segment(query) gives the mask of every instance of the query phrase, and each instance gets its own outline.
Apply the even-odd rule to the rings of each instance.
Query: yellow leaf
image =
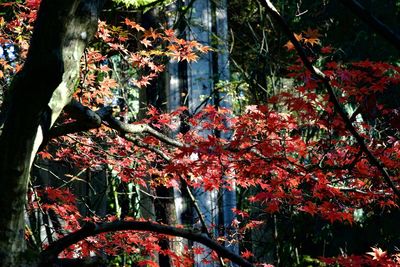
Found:
[[[303,38],[302,33],[298,34],[294,33],[294,36],[296,40],[300,42]]]

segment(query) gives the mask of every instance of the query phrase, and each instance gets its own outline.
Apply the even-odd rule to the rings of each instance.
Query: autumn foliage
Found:
[[[289,42],[285,46],[293,59],[287,71],[293,86],[269,98],[264,105],[248,106],[241,115],[227,109],[208,105],[195,114],[189,115],[186,107],[165,114],[153,107],[149,107],[145,119],[138,121],[122,112],[118,115],[131,125],[149,125],[153,131],[134,133],[116,131],[110,124],[104,123],[99,127],[82,133],[72,133],[54,138],[38,156],[43,159],[66,162],[81,169],[107,166],[126,184],[132,183],[146,187],[161,186],[179,188],[183,181],[191,188],[201,188],[207,191],[239,188],[244,189],[251,188],[253,193],[248,199],[251,205],[258,205],[264,214],[302,213],[319,217],[331,223],[356,224],[354,213],[358,208],[367,211],[398,209],[398,198],[377,169],[367,158],[335,109],[321,82],[314,77],[295,54],[293,44]],[[335,61],[335,48],[323,46],[317,29],[309,29],[294,36],[303,46],[311,62],[318,64],[330,81],[342,108],[347,111],[353,126],[363,138],[369,150],[389,172],[394,185],[398,187],[398,172],[400,168],[399,111],[387,96],[400,82],[400,67],[388,63],[367,61],[345,63]],[[126,17],[117,27],[100,20],[96,37],[81,63],[81,83],[76,87],[75,99],[95,112],[110,104],[120,83],[111,75],[109,56],[118,54],[134,73],[129,80],[132,87],[143,88],[151,84],[164,70],[168,60],[192,62],[210,49],[196,42],[178,38],[172,29],[146,29]],[[138,266],[156,266],[151,259],[158,253],[169,255],[176,266],[192,266],[194,254],[202,254],[202,247],[186,247],[182,256],[171,250],[162,250],[157,241],[170,237],[149,233],[124,231],[94,236],[78,243],[63,252],[62,257],[85,257],[94,252],[115,256],[124,253],[137,256]],[[0,18],[0,44],[3,48],[12,45],[16,58],[0,56],[0,82],[6,85],[23,64],[39,1],[28,1],[24,3],[2,3],[2,7],[13,11],[14,15]],[[57,231],[58,237],[79,229],[85,221],[95,222],[114,221],[120,218],[111,213],[104,217],[85,217],[78,212],[76,196],[68,189],[39,186],[29,190],[29,212],[56,213],[63,223]],[[340,255],[336,258],[321,258],[325,263],[352,266],[396,266],[399,262],[398,255],[390,255],[375,246],[371,252],[360,256]],[[262,226],[264,222],[251,217],[249,210],[234,209],[237,218],[232,224],[237,242],[243,241],[250,229]],[[76,121],[66,112],[57,126]],[[245,258],[252,259],[252,251],[245,250],[240,254]],[[183,123],[189,130],[183,133],[177,131]],[[32,233],[27,230],[26,238],[32,241]],[[139,220],[128,216],[125,220]],[[221,236],[221,243],[227,237]],[[44,248],[47,244],[38,244]],[[137,40],[134,46],[132,40]]]

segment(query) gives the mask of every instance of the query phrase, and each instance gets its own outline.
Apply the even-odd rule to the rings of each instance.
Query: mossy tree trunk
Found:
[[[24,209],[26,202],[27,185],[29,180],[31,164],[43,138],[43,133],[46,133],[57,118],[64,107],[70,100],[75,86],[79,77],[79,62],[89,39],[95,32],[97,28],[98,15],[104,0],[43,0],[40,8],[27,58],[23,68],[14,78],[6,100],[5,117],[4,123],[0,139],[0,205],[1,209],[0,224],[0,266],[34,266],[36,260],[26,258],[26,248],[24,240]]]

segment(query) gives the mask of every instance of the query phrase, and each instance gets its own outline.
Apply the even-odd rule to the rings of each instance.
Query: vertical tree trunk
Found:
[[[180,37],[190,40],[195,40],[205,45],[212,46],[217,52],[201,55],[197,62],[189,63],[183,62],[177,63],[171,62],[169,65],[169,71],[170,79],[167,93],[168,107],[171,111],[180,105],[184,105],[188,107],[191,113],[197,112],[199,106],[204,104],[203,100],[208,98],[207,104],[212,104],[217,106],[230,107],[231,103],[230,99],[222,92],[216,91],[216,85],[221,81],[229,80],[228,50],[226,45],[228,32],[227,31],[227,5],[226,0],[208,1],[192,0],[194,1],[186,1],[186,9],[185,19],[179,18],[176,27],[179,31]],[[230,191],[224,190],[220,192],[215,191],[209,192],[202,190],[194,190],[196,200],[201,210],[202,215],[208,225],[219,225],[228,230],[233,218],[232,208],[235,207],[236,198],[235,191]],[[183,196],[176,190],[175,195],[176,207],[178,214],[178,218],[183,223],[182,219],[187,211],[188,206]],[[205,247],[205,252],[201,255],[196,255],[196,266],[213,266],[213,263],[208,264],[201,260],[205,258],[210,259],[210,251]],[[177,1],[175,9],[179,10],[184,1]],[[193,214],[194,219],[199,216],[193,212]],[[203,135],[212,134],[203,131]],[[218,202],[218,195],[222,196]],[[190,24],[187,28],[185,23]],[[236,252],[237,247],[233,248]],[[213,233],[218,234],[216,230]]]
[[[213,33],[216,39],[213,55],[213,65],[214,83],[219,89],[215,94],[215,104],[217,107],[232,108],[232,99],[225,91],[221,90],[223,83],[230,81],[229,58],[228,15],[227,13],[228,9],[228,5],[227,0],[216,0],[212,2],[213,16]],[[225,235],[228,239],[232,238],[231,235],[235,229],[232,229],[231,224],[235,217],[232,209],[236,207],[236,185],[231,183],[232,190],[221,189],[222,199],[220,207],[220,225],[224,232],[219,234]],[[235,253],[239,254],[239,248],[236,242],[233,242],[234,245],[230,245],[230,249]],[[223,134],[219,137],[224,138],[229,138],[230,134]]]
[[[67,1],[59,0],[43,0],[38,15],[27,59],[22,70],[13,80],[10,91],[6,100],[7,104],[6,117],[0,139],[0,205],[1,209],[0,224],[0,266],[34,266],[34,260],[31,261],[23,254],[26,250],[24,239],[24,208],[31,164],[39,146],[43,139],[43,135],[57,118],[64,106],[69,102],[79,75],[79,62],[89,38],[93,35],[96,30],[99,10],[103,4],[103,0],[71,0]]]

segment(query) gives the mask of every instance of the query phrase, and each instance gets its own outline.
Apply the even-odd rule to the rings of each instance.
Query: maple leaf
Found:
[[[259,227],[265,223],[266,222],[254,220],[250,220],[245,226],[246,229],[252,229],[258,227]]]
[[[294,33],[293,34],[296,40],[300,42],[303,38],[303,37],[302,33],[298,34]]]
[[[141,261],[140,261],[136,264],[139,266],[154,267],[159,267],[159,266],[156,262],[149,260],[143,260]]]
[[[320,40],[316,38],[305,38],[304,41],[304,43],[308,43],[312,46],[319,44],[320,44]]]
[[[132,80],[133,84],[138,87],[141,88],[143,88],[150,84],[150,81],[153,79],[149,76],[144,76],[142,77],[138,80]]]
[[[200,254],[204,253],[205,249],[201,247],[197,246],[192,248],[194,254],[200,255]]]
[[[180,47],[175,44],[170,44],[172,45],[168,45],[167,48],[168,50],[172,52],[176,52],[179,48]]]
[[[185,61],[186,60],[188,62],[197,61],[198,57],[195,53],[188,53],[181,56],[181,61]]]
[[[175,35],[175,31],[172,29],[168,29],[164,30],[164,32],[167,37],[171,37]]]
[[[37,155],[40,155],[42,159],[52,159],[53,157],[49,152],[45,151],[41,151],[37,153],[39,154]]]
[[[32,9],[38,9],[40,5],[41,1],[42,0],[27,0],[26,2],[26,6]]]
[[[197,47],[198,51],[202,53],[206,53],[213,50],[211,47],[207,46],[199,46],[201,47]]]
[[[248,259],[252,257],[253,255],[254,257],[254,254],[250,252],[250,251],[246,249],[244,252],[241,252],[241,256],[246,259]]]
[[[289,51],[294,50],[295,47],[294,46],[292,42],[290,41],[289,41],[283,46]]]
[[[309,201],[308,200],[307,205],[306,205],[298,209],[300,210],[310,214],[311,215],[312,215],[316,214],[318,210],[316,204],[313,203]]]
[[[326,54],[332,53],[333,49],[331,46],[326,46],[321,48],[321,53]]]
[[[128,26],[132,28],[137,30],[138,31],[143,31],[144,33],[145,29],[135,22],[132,21],[127,18],[126,17],[124,23]]]
[[[289,40],[284,46],[289,51],[293,50],[295,48],[293,43]],[[293,34],[295,38],[298,42],[301,42],[303,39],[302,33],[298,34],[294,33]]]
[[[61,198],[63,195],[61,191],[53,188],[47,187],[45,190],[46,193],[48,198],[52,200],[56,200]]]
[[[146,38],[150,37],[154,40],[155,40],[160,37],[160,34],[156,32],[153,28],[148,29],[150,30],[145,31],[144,35],[142,35]]]
[[[159,115],[158,109],[153,106],[149,106],[151,107],[148,107],[148,112],[147,110],[146,114],[152,117]]]
[[[320,42],[319,38],[321,35],[320,33],[319,35],[318,29],[314,29],[308,28],[307,31],[303,31],[304,35],[303,37],[304,43],[308,43],[312,46],[314,46],[316,44],[320,44]]]
[[[371,247],[372,251],[373,252],[368,252],[365,254],[372,256],[373,258],[373,260],[375,260],[379,261],[387,258],[387,252],[382,250],[381,248],[375,247]]]
[[[152,46],[151,41],[149,39],[145,38],[146,39],[143,39],[140,41],[146,48]]]
[[[331,222],[329,223],[334,223],[336,221],[342,221],[342,218],[341,213],[333,211],[327,211],[328,213],[324,216]]]
[[[100,82],[100,86],[102,90],[111,88],[115,88],[118,87],[118,84],[114,79],[106,77],[107,78],[105,78]]]
[[[249,217],[249,213],[245,211],[240,210],[235,208],[232,208],[232,212],[242,217],[243,218]]]
[[[360,161],[356,163],[356,166],[357,170],[361,173],[360,174],[366,175],[366,176],[370,175],[371,171],[370,173],[370,166],[368,166],[368,162],[369,163],[367,159],[364,159],[360,160]]]

